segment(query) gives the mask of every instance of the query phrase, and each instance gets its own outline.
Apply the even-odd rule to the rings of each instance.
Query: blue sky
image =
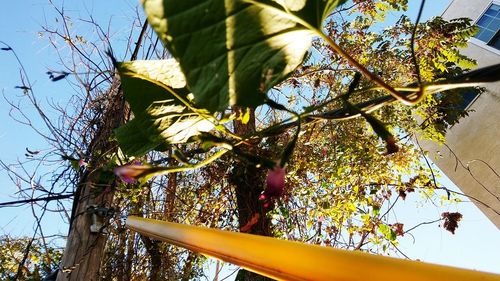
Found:
[[[0,12],[0,40],[10,45],[16,52],[25,67],[28,77],[33,85],[35,96],[46,110],[46,114],[50,116],[53,112],[47,104],[52,103],[65,104],[74,92],[66,81],[51,82],[46,74],[47,70],[60,70],[57,60],[57,54],[46,38],[40,36],[41,26],[54,24],[56,16],[53,9],[47,0],[31,0],[29,1],[10,1],[4,4]],[[121,45],[129,29],[126,23],[130,23],[137,3],[133,0],[91,1],[86,0],[65,4],[65,13],[75,18],[88,19],[91,14],[101,26],[113,25],[113,36],[115,45]],[[10,107],[3,97],[0,103],[0,117],[2,121],[0,125],[0,159],[7,163],[13,163],[19,161],[26,161],[25,149],[36,150],[48,149],[42,138],[36,134],[28,127],[20,124],[9,117]],[[31,117],[34,127],[44,128],[34,109],[26,103],[22,91],[13,87],[20,85],[20,68],[14,56],[9,52],[1,51],[0,56],[0,92],[7,99],[16,101],[26,114]],[[4,208],[0,209],[2,215],[0,221],[0,234],[6,233],[17,234],[31,234],[34,222],[31,216],[31,208],[27,206],[19,208]],[[0,202],[16,200],[12,196],[16,189],[4,171],[0,171]],[[59,215],[47,214],[44,220],[48,225],[52,225],[50,231],[63,234],[67,234],[67,226],[63,224],[51,224],[51,222],[60,221]],[[83,29],[81,35],[90,37],[94,35]],[[59,4],[63,1],[53,1]],[[48,206],[56,207],[52,203]],[[7,47],[0,43],[1,47]],[[38,178],[40,174],[33,177]]]
[[[429,205],[417,206],[415,202],[419,200],[411,196],[399,207],[397,219],[403,222],[409,227],[420,222],[438,218],[443,211],[459,210],[464,216],[457,233],[453,235],[434,224],[421,227],[413,232],[415,239],[408,235],[401,240],[401,248],[410,258],[437,263],[500,273],[500,231],[471,203],[461,203],[457,206],[439,207]],[[54,22],[54,13],[47,0],[26,0],[24,1],[6,1],[0,10],[0,41],[6,42],[14,48],[24,64],[35,87],[37,98],[44,102],[48,100],[64,102],[73,92],[65,82],[55,83],[49,81],[45,73],[49,69],[58,69],[56,54],[44,38],[37,36],[45,22]],[[136,2],[132,0],[111,0],[107,1],[84,0],[80,1],[68,1],[65,5],[68,12],[84,18],[91,14],[102,24],[106,25],[110,22],[115,31],[116,44],[124,43],[121,35],[126,33],[126,22],[132,18]],[[25,148],[36,149],[44,149],[43,140],[30,129],[15,122],[9,116],[9,106],[3,100],[0,104],[0,159],[8,163],[24,159]],[[29,206],[20,208],[0,208],[0,235],[6,233],[17,234],[31,234],[34,224]],[[22,92],[13,88],[19,84],[19,68],[11,54],[0,51],[0,91],[8,98],[17,100],[22,96]],[[0,171],[0,202],[11,201],[15,188],[4,171]],[[440,14],[448,4],[448,0],[429,0],[424,14],[424,18]],[[49,215],[44,222],[51,225],[50,231],[65,234],[68,227],[61,223],[53,223],[62,221],[57,215]],[[411,1],[410,18],[416,18],[416,8],[420,1]],[[444,179],[442,183],[450,188],[454,185],[448,180]],[[394,15],[388,19],[387,25],[395,21],[398,15]],[[35,112],[26,106],[26,111],[34,117]]]

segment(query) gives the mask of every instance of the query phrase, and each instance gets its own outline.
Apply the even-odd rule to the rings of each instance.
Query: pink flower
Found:
[[[267,198],[279,197],[282,196],[284,190],[286,169],[278,166],[273,169],[268,171],[268,173],[266,181],[267,186],[266,187],[263,195]]]
[[[81,169],[81,167],[85,167],[89,164],[83,159],[80,159],[78,162],[78,164]]]
[[[116,176],[120,177],[121,180],[127,183],[135,183],[140,176],[144,174],[144,172],[150,169],[149,167],[143,165],[139,162],[135,160],[132,164],[116,167],[113,170]]]

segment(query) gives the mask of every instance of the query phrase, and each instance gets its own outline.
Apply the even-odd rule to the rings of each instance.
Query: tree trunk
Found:
[[[127,247],[125,267],[125,275],[124,279],[127,280],[131,280],[132,274],[133,259],[135,256],[135,246],[134,242],[136,234],[132,232],[128,232],[127,238],[128,242],[127,243]]]
[[[167,185],[164,192],[165,196],[164,215],[163,213],[165,221],[173,222],[174,216],[175,199],[177,188],[177,173],[172,173],[168,174],[168,180]],[[173,166],[177,164],[177,160],[171,159],[168,164],[171,166]],[[173,158],[173,155],[172,148],[169,153],[169,157]]]
[[[267,171],[262,168],[257,168],[255,164],[240,161],[234,163],[232,172],[230,176],[230,180],[235,189],[237,199],[238,215],[240,228],[244,227],[251,221],[254,216],[258,214],[259,218],[257,222],[248,231],[248,233],[266,236],[272,236],[271,225],[270,219],[266,215],[265,211],[262,207],[262,203],[259,201],[259,197],[264,189],[265,179]],[[250,119],[248,123],[244,124],[237,120],[234,123],[234,132],[238,135],[246,135],[255,132],[255,115],[253,109],[250,114]],[[243,269],[238,272],[237,280],[252,281],[258,281],[273,280]],[[250,143],[242,148],[243,152],[255,155],[258,149],[258,143]],[[233,109],[237,114],[242,110],[238,108]]]
[[[99,233],[91,232],[92,219],[90,214],[87,211],[89,206],[96,206],[106,208],[111,208],[113,199],[115,179],[101,182],[102,171],[96,168],[102,167],[108,160],[97,153],[108,152],[113,152],[116,148],[116,144],[109,141],[113,130],[123,123],[125,107],[119,81],[116,77],[110,90],[109,99],[110,104],[103,117],[103,122],[100,130],[96,135],[89,146],[89,150],[94,155],[89,164],[94,170],[83,175],[77,188],[73,206],[68,239],[61,263],[57,281],[70,280],[98,280],[98,275],[102,257],[104,252],[107,235],[101,231]],[[109,218],[104,218],[105,224]]]
[[[99,175],[98,171],[88,177],[88,182],[82,185],[81,189],[80,198],[77,204],[74,220],[71,227],[57,280],[59,281],[66,280],[98,280],[98,273],[107,237],[104,233],[92,233],[90,227],[92,225],[91,216],[86,212],[87,206],[94,205],[105,207],[110,207],[113,197],[113,193],[109,192],[96,196],[92,194],[94,189],[92,183]]]
[[[162,260],[161,253],[159,247],[160,242],[152,239],[144,235],[140,234],[140,237],[145,246],[151,261],[150,268],[149,281],[157,281],[164,280],[161,273],[165,271],[162,268]]]
[[[117,145],[110,141],[113,130],[123,124],[129,112],[124,99],[119,78],[115,76],[110,87],[108,100],[109,104],[103,117],[100,130],[93,138],[88,148],[92,157],[89,164],[94,170],[84,175],[77,186],[74,199],[67,243],[62,259],[59,272],[56,281],[76,280],[74,281],[84,280],[89,281],[98,280],[99,272],[107,238],[106,233],[92,233],[89,228],[92,224],[91,217],[87,212],[88,206],[94,205],[111,208],[113,202],[115,179],[109,179],[102,184],[100,179],[102,171],[96,169],[103,166],[109,160],[103,154],[116,153]],[[144,22],[133,52],[131,56],[132,61],[137,59],[138,53],[148,26],[147,22]],[[106,190],[99,190],[102,186],[106,186]]]
[[[197,257],[197,254],[193,252],[190,251],[186,260],[185,265],[182,272],[182,281],[187,281],[192,280],[193,270],[193,265],[196,261]]]

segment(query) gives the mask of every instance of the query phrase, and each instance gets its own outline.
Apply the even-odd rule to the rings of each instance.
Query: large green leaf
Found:
[[[118,68],[122,82],[125,97],[134,114],[134,119],[116,130],[115,134],[122,149],[128,155],[140,156],[154,149],[163,144],[180,143],[186,142],[191,136],[211,130],[214,126],[206,117],[201,115],[190,105],[187,97],[188,91],[184,88],[185,84],[183,76],[176,61],[172,59],[157,61],[139,61],[127,62],[118,64]]]
[[[346,0],[225,0],[143,0],[144,8],[150,23],[173,56],[180,62],[181,68],[186,77],[188,87],[194,95],[196,104],[213,112],[223,110],[229,105],[236,105],[248,107],[256,107],[264,102],[267,90],[281,81],[299,65],[310,46],[311,39],[319,30],[323,21],[333,9]]]

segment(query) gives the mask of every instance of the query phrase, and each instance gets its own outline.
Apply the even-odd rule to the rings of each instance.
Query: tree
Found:
[[[49,275],[58,267],[62,254],[61,250],[51,246],[51,245],[45,241],[51,237],[42,237],[32,240],[27,237],[14,238],[6,236],[2,236],[0,239],[0,277],[3,280],[14,280],[15,278],[19,280],[42,280],[43,276]],[[18,273],[18,265],[25,257],[25,247],[29,242],[31,245],[31,253],[26,257],[26,261],[21,269],[21,273]]]
[[[403,223],[386,221],[387,211],[380,211],[385,203],[394,206],[394,202],[389,204],[393,192],[402,197],[418,188],[423,192],[432,194],[437,189],[449,190],[437,186],[431,168],[419,165],[420,150],[411,144],[396,145],[397,139],[390,131],[410,132],[419,131],[442,141],[444,129],[436,123],[452,115],[435,109],[436,105],[449,102],[450,98],[431,94],[461,87],[483,71],[449,77],[464,72],[463,67],[472,67],[474,62],[459,54],[458,49],[476,30],[466,18],[448,22],[438,17],[426,23],[414,25],[403,16],[396,26],[378,34],[368,28],[383,17],[388,10],[405,8],[406,1],[360,2],[351,7],[351,20],[346,23],[331,15],[324,33],[320,25],[341,1],[282,3],[260,1],[238,2],[224,6],[221,1],[205,3],[193,10],[190,3],[175,5],[167,1],[144,1],[144,7],[150,23],[177,61],[162,61],[117,64],[124,86],[126,97],[136,118],[118,131],[118,140],[125,153],[138,157],[150,150],[163,150],[165,144],[176,145],[187,143],[184,149],[203,149],[205,156],[184,158],[179,166],[146,166],[128,165],[129,177],[140,178],[192,169],[207,164],[223,154],[230,154],[238,160],[232,164],[230,182],[236,192],[240,230],[267,235],[272,234],[271,219],[276,220],[277,234],[293,239],[308,241],[352,249],[372,250],[380,244],[384,250],[396,244],[397,235],[404,235]],[[310,53],[305,65],[295,72],[295,77],[280,86],[281,91],[269,91],[298,67],[307,51],[311,33],[320,37],[315,42],[316,53]],[[270,192],[274,175],[284,176],[284,167],[291,160],[287,173],[293,180],[293,190],[284,194],[282,185]],[[396,100],[411,105],[423,101],[419,108],[413,110],[398,105],[373,111]],[[371,127],[364,125],[364,120],[353,120],[338,125],[323,121],[349,119],[356,116],[363,117]],[[259,105],[266,105],[273,113],[270,117],[253,111]],[[297,103],[299,109],[280,104],[288,93],[288,100]],[[380,153],[379,136],[385,143],[386,153]],[[422,126],[414,118],[416,113],[425,118]],[[303,95],[290,94],[291,88],[299,88]],[[270,118],[255,126],[255,117]],[[233,126],[223,127],[227,117],[233,120]],[[259,26],[256,31],[249,32],[244,26]],[[491,79],[485,76],[474,82],[485,82]],[[228,106],[232,106],[232,115],[225,115]],[[267,188],[262,187],[267,169]],[[197,14],[207,12],[210,16],[202,17]],[[322,158],[334,161],[317,163]],[[367,79],[362,78],[355,71],[362,73]],[[201,18],[195,22],[187,18]],[[391,95],[382,96],[381,90]],[[465,115],[463,111],[454,116]]]

